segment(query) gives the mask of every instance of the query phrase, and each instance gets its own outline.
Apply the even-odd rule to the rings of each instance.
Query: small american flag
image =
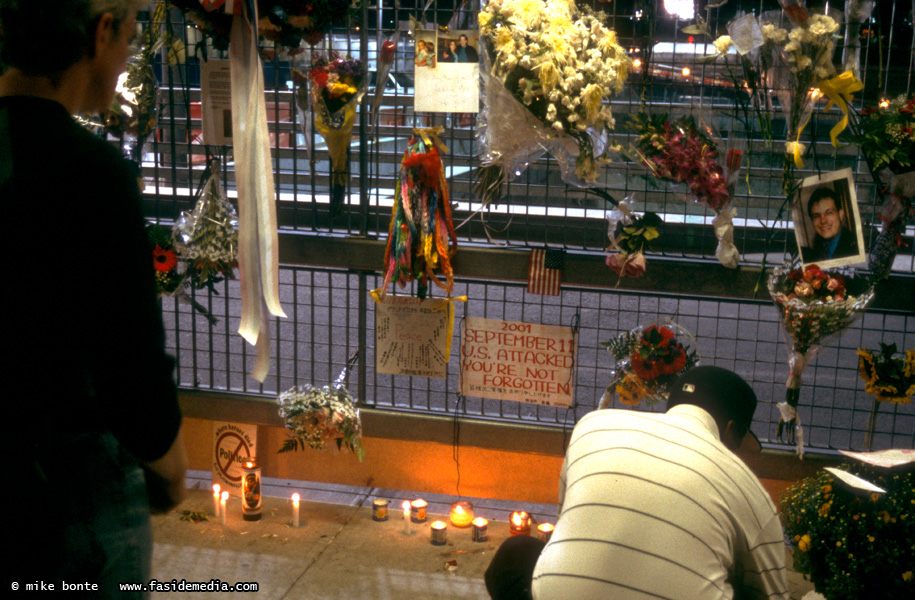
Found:
[[[533,249],[530,256],[527,292],[534,294],[555,296],[560,294],[561,277],[565,252],[561,250]]]

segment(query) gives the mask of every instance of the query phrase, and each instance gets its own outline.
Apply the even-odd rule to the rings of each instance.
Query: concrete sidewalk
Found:
[[[257,592],[206,592],[206,598],[248,597],[270,599],[341,600],[393,600],[424,599],[447,600],[488,600],[482,577],[496,549],[509,535],[507,519],[511,510],[526,509],[540,522],[555,522],[555,505],[522,505],[495,500],[469,499],[475,506],[475,514],[489,519],[489,541],[472,542],[470,528],[448,526],[446,546],[431,545],[429,524],[437,518],[446,521],[452,497],[435,495],[422,496],[430,503],[427,523],[412,525],[412,534],[405,534],[401,502],[419,496],[408,492],[264,479],[263,517],[258,521],[243,521],[239,499],[229,499],[226,526],[214,518],[209,473],[191,472],[189,497],[176,511],[153,518],[154,552],[152,578],[167,584],[184,581],[206,583],[219,580],[220,584],[257,583]],[[390,499],[389,519],[385,523],[371,520],[371,501],[378,497]],[[812,587],[798,575],[791,572],[792,599],[799,599]],[[293,529],[290,496],[294,491],[301,494],[300,527]],[[203,592],[168,591],[166,598],[200,598]],[[204,513],[210,520],[197,522],[182,519],[184,511]]]

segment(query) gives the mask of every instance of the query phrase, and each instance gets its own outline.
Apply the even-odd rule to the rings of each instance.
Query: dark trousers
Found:
[[[538,559],[546,543],[533,537],[519,535],[507,539],[498,549],[485,573],[484,577],[487,590],[492,600],[532,600],[531,587],[533,572]]]

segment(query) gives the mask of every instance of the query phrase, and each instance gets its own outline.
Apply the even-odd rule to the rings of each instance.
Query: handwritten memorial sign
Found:
[[[565,327],[467,317],[462,324],[460,387],[462,395],[501,400],[510,400],[550,406],[569,407],[573,403],[576,342],[573,329]]]
[[[453,305],[450,299],[422,299],[406,296],[385,296],[376,303],[375,323],[376,337],[376,372],[382,374],[405,375],[440,378],[446,378],[453,328]]]

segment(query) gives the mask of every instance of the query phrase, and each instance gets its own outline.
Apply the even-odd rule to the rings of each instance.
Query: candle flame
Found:
[[[689,68],[688,67],[684,67],[682,70],[682,76],[685,77],[689,77],[689,76],[691,72]]]
[[[300,495],[297,493],[293,493],[292,495],[292,499],[293,503],[298,504],[300,500]]]
[[[888,108],[889,106],[889,100],[885,98],[879,102],[879,106],[882,108]]]
[[[220,491],[220,485],[218,484],[214,484],[213,487],[214,494],[218,496]]]
[[[514,512],[511,517],[512,523],[516,526],[520,527],[523,523],[523,520],[522,513]]]
[[[484,526],[488,524],[488,522],[485,518],[481,517],[477,517],[472,522],[475,526],[480,527]]]
[[[402,507],[405,512],[410,510],[411,504],[409,500],[405,500],[402,505]]]
[[[463,514],[464,512],[461,506],[459,504],[455,506],[455,512],[458,514]]]
[[[552,524],[548,523],[545,523],[538,526],[538,530],[542,531],[543,532],[552,532],[555,528],[556,527]]]
[[[221,495],[221,499],[222,501],[226,501],[227,500],[229,496],[229,492],[227,491],[222,491]]]

